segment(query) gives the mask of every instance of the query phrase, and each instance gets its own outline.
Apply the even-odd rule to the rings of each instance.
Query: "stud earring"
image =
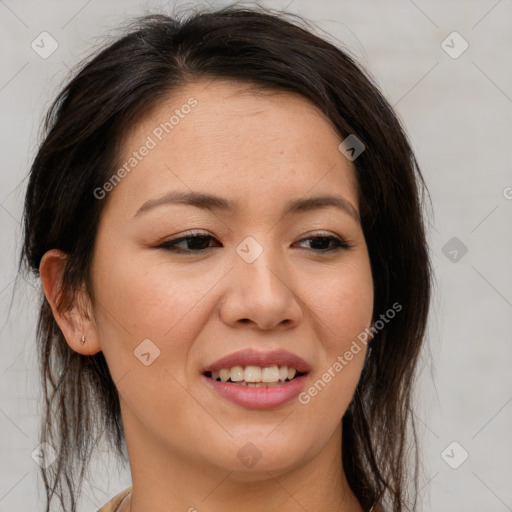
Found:
[[[81,342],[82,346],[85,342],[85,337],[86,336],[82,335]]]

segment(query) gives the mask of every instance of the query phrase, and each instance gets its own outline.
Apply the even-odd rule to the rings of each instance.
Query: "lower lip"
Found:
[[[224,398],[243,407],[251,409],[269,409],[279,407],[286,404],[296,398],[302,392],[305,387],[307,379],[307,374],[306,374],[278,386],[264,387],[250,387],[221,381],[217,381],[203,375],[203,379],[211,386],[214,391]]]

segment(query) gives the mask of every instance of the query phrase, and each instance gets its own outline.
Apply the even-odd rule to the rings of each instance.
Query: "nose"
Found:
[[[281,257],[269,250],[263,250],[262,254],[250,263],[235,253],[233,258],[235,267],[229,274],[229,278],[220,308],[220,317],[225,324],[235,328],[250,324],[255,328],[266,330],[281,328],[291,328],[297,326],[302,318],[302,308],[296,293],[297,286]]]

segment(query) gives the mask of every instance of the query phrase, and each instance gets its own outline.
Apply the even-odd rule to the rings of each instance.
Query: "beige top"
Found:
[[[128,488],[124,490],[111,499],[111,500],[98,510],[97,512],[116,512],[119,510],[120,506],[123,502],[129,495],[131,491],[132,487],[128,487]]]
[[[117,512],[122,504],[129,495],[131,491],[132,487],[128,487],[128,488],[124,490],[118,494],[102,507],[96,512]],[[370,510],[370,512],[384,512],[384,510],[380,504],[375,504]]]

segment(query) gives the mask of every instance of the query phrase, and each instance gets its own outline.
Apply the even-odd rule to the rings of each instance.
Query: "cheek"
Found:
[[[142,258],[130,258],[119,253],[112,253],[95,267],[94,282],[101,285],[95,290],[98,301],[96,309],[101,344],[113,379],[120,395],[133,411],[143,411],[138,416],[142,418],[169,418],[170,410],[176,422],[181,415],[189,418],[181,420],[190,423],[190,416],[200,413],[185,389],[187,380],[186,370],[193,343],[203,327],[206,313],[204,295],[219,280],[219,276],[200,274],[193,276],[189,273],[176,271],[165,264],[153,264]]]
[[[371,325],[374,299],[373,284],[369,260],[363,258],[342,268],[338,268],[336,273],[331,274],[329,279],[319,276],[315,279],[315,285],[311,284],[308,303],[314,315],[318,320],[315,325],[318,330],[315,337],[323,343],[319,367],[305,392],[302,403],[309,403],[319,413],[330,409],[329,421],[334,424],[340,420],[351,401],[359,380],[368,345],[361,340],[365,337],[365,330]]]
[[[98,253],[97,263],[93,268],[96,304],[95,313],[103,350],[108,360],[122,372],[135,363],[134,352],[143,340],[150,339],[159,350],[160,362],[166,364],[168,357],[172,352],[172,365],[179,368],[184,368],[183,361],[190,344],[201,328],[201,323],[197,318],[201,311],[200,304],[206,290],[212,288],[218,279],[211,275],[200,274],[193,276],[188,272],[180,272],[163,263],[155,264],[146,258],[132,258],[120,251],[106,251],[102,255]]]
[[[129,247],[119,250],[114,249],[116,244],[111,244],[98,251],[93,268],[93,277],[96,288],[96,296],[110,305],[110,309],[116,311],[116,319],[130,332],[145,332],[160,337],[171,328],[175,322],[189,311],[200,298],[204,286],[198,286],[196,280],[187,273],[171,267],[157,258],[158,252],[150,252],[141,254]]]
[[[317,274],[316,278],[309,283],[307,296],[309,306],[316,317],[320,320],[317,324],[323,332],[317,338],[325,341],[327,350],[342,350],[346,344],[350,345],[350,340],[354,339],[371,324],[374,298],[373,289],[373,283],[369,263],[363,259],[357,263],[348,265],[324,276]]]

